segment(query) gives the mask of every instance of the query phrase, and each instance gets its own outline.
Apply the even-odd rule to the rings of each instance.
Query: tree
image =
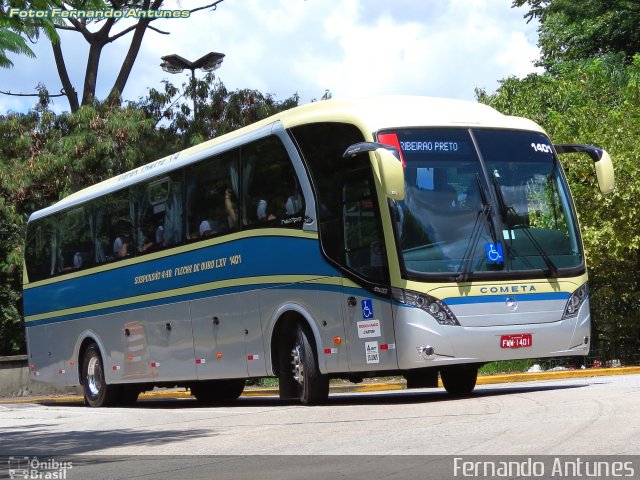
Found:
[[[13,64],[7,56],[7,52],[25,55],[33,58],[36,56],[27,43],[27,39],[31,40],[37,38],[41,28],[52,41],[57,41],[58,37],[52,21],[47,18],[35,20],[33,19],[21,19],[17,17],[9,15],[9,8],[25,8],[27,2],[16,1],[11,3],[5,11],[4,2],[0,2],[0,68],[11,68]],[[30,3],[31,8],[42,10],[48,8],[48,2],[41,0],[37,0]]]
[[[76,11],[95,11],[99,10],[125,12],[121,17],[76,18],[72,15],[64,19],[57,17],[53,25],[55,29],[76,32],[88,44],[89,49],[81,100],[69,77],[60,38],[51,36],[51,43],[57,71],[72,112],[78,111],[81,105],[88,105],[95,101],[99,65],[103,47],[132,33],[127,52],[110,92],[109,96],[112,102],[118,103],[126,85],[143,41],[145,33],[149,29],[161,34],[169,34],[152,26],[151,23],[157,19],[155,12],[160,12],[165,0],[114,0],[110,1],[94,0],[76,0],[65,2],[58,0],[52,0],[46,3],[49,9],[53,7],[72,13]],[[16,27],[18,32],[28,35],[31,30],[47,29],[49,23],[35,19],[28,19]],[[198,7],[187,10],[190,14],[204,9],[214,10],[224,0],[215,0]],[[35,2],[21,1],[21,8],[42,8],[43,0]],[[118,30],[122,20],[137,18],[133,25],[129,25]]]
[[[591,311],[597,337],[598,348],[606,350],[610,358],[625,358],[637,361],[640,332],[640,247],[640,183],[637,160],[640,156],[640,140],[635,133],[640,131],[640,55],[635,56],[631,64],[626,64],[624,55],[607,55],[602,58],[561,63],[545,74],[532,74],[523,79],[509,78],[502,81],[496,93],[489,95],[482,90],[477,91],[478,100],[488,104],[506,114],[528,117],[542,125],[556,143],[584,143],[602,146],[610,152],[616,172],[616,190],[605,197],[598,192],[592,161],[583,155],[570,155],[562,158],[580,220],[590,273]]]
[[[221,81],[216,81],[214,74],[210,72],[194,83],[189,81],[182,84],[181,90],[168,81],[163,81],[163,90],[150,89],[148,97],[139,101],[136,106],[145,111],[148,116],[158,119],[160,135],[166,140],[171,138],[174,143],[174,150],[178,150],[224,134],[258,121],[281,111],[298,106],[299,96],[295,94],[282,101],[277,100],[274,96],[250,89],[238,89],[230,92]],[[198,118],[194,121],[191,106],[195,91],[195,100],[198,104]]]
[[[193,86],[190,81],[180,89],[165,81],[164,91],[151,90],[147,98],[122,106],[114,106],[107,101],[79,107],[76,112],[57,114],[49,109],[49,94],[42,87],[38,104],[29,113],[0,115],[0,355],[25,352],[20,291],[22,282],[23,244],[26,222],[30,213],[56,202],[70,193],[207,139],[262,119],[279,111],[297,105],[300,98],[296,95],[280,102],[271,95],[254,90],[243,89],[230,92],[210,74],[195,84],[200,106],[198,124],[192,124],[190,101]]]
[[[23,246],[26,221],[31,212],[53,203],[69,193],[146,162],[148,158],[156,158],[152,144],[146,143],[146,138],[154,134],[153,120],[146,117],[143,112],[131,107],[114,107],[105,103],[83,106],[75,113],[54,114],[49,108],[47,91],[41,91],[41,102],[28,114],[10,114],[0,117],[0,355],[24,353],[25,348],[21,301]]]
[[[513,7],[529,6],[529,10],[525,16],[529,21],[536,19],[540,21],[539,31],[539,45],[542,51],[540,64],[547,67],[556,62],[600,57],[605,54],[622,52],[627,62],[631,62],[634,55],[640,53],[640,4],[635,0],[514,0]]]

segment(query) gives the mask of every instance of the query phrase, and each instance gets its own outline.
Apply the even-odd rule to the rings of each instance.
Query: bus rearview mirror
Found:
[[[382,185],[386,196],[391,199],[396,201],[403,200],[405,196],[404,185],[404,173],[401,161],[389,150],[385,148],[379,148],[374,151]]]
[[[595,163],[596,174],[600,190],[604,194],[609,193],[615,189],[615,180],[614,171],[611,159],[608,153],[603,150],[601,159]]]
[[[615,187],[615,175],[611,159],[608,153],[604,150],[594,146],[587,145],[565,144],[558,144],[553,146],[559,154],[568,153],[586,153],[593,160],[595,167],[597,179],[600,191],[604,194],[612,192]]]
[[[405,195],[404,186],[404,172],[400,158],[400,154],[395,147],[373,142],[361,142],[349,146],[343,155],[343,158],[351,158],[364,153],[373,152],[376,160],[375,170],[376,169],[386,196],[394,201],[403,200]]]

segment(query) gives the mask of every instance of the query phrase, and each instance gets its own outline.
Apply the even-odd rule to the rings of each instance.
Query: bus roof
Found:
[[[403,96],[382,96],[347,99],[330,99],[304,105],[282,112],[250,125],[137,168],[71,194],[53,205],[31,214],[30,221],[76,205],[83,202],[182,167],[210,155],[235,147],[242,138],[255,136],[256,131],[280,124],[285,129],[305,124],[324,122],[341,122],[354,124],[366,135],[372,136],[376,132],[383,129],[414,127],[477,127],[543,131],[539,125],[524,118],[507,116],[486,105],[475,102],[431,97]]]

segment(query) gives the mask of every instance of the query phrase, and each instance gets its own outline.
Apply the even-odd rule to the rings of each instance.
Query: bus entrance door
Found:
[[[345,327],[347,338],[349,365],[350,371],[370,371],[392,369],[398,369],[395,346],[395,337],[392,316],[391,304],[384,299],[369,295],[366,291],[344,288],[344,316],[346,323]]]
[[[342,218],[344,249],[344,266],[357,274],[380,284],[384,284],[388,276],[388,267],[381,220],[374,196],[375,189],[369,168],[362,168],[352,172],[344,178],[342,189]],[[349,366],[351,371],[371,371],[391,369],[397,369],[394,329],[391,304],[385,297],[372,294],[345,278],[343,285],[343,302],[345,329],[347,335]]]

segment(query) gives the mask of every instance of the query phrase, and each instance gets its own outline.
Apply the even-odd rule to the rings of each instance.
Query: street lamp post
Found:
[[[161,64],[162,69],[166,72],[174,74],[181,73],[184,69],[191,70],[191,79],[193,91],[193,95],[194,121],[197,120],[197,103],[195,69],[201,69],[206,72],[210,72],[219,68],[225,55],[221,53],[214,52],[210,52],[197,60],[192,62],[176,54],[169,55],[161,57],[163,61]]]

